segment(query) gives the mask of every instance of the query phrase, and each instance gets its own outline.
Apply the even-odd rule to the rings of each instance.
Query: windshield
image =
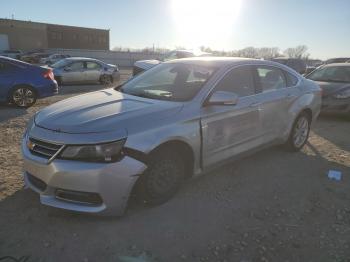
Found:
[[[336,82],[350,82],[350,65],[349,67],[343,66],[339,67],[323,67],[319,69],[314,70],[307,78],[308,78],[315,81]]]
[[[63,59],[61,60],[60,60],[57,62],[51,65],[52,68],[58,68],[66,66],[68,63],[69,65],[69,60]]]
[[[147,71],[124,84],[119,90],[124,93],[137,96],[161,100],[176,101],[187,101],[192,99],[198,92],[206,81],[207,81],[216,69],[212,67],[195,65],[191,64],[173,63],[161,64]]]

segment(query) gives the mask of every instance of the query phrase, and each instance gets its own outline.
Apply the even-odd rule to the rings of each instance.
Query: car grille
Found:
[[[41,191],[45,191],[47,186],[45,182],[28,173],[27,172],[27,177],[30,183],[35,187]]]
[[[46,158],[46,159],[50,159],[64,146],[62,145],[54,144],[49,142],[43,141],[37,139],[31,138],[29,138],[31,145],[29,148],[30,152],[35,155]]]

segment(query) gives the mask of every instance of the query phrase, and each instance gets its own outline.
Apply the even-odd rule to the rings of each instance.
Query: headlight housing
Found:
[[[121,140],[113,142],[93,145],[67,145],[59,156],[60,159],[74,160],[88,162],[93,162],[106,163],[115,162],[121,159],[122,155],[122,149],[126,140]]]
[[[349,89],[342,91],[334,95],[335,98],[339,99],[343,99],[350,98],[350,89]]]

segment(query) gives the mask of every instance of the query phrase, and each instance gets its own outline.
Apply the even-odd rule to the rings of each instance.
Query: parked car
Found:
[[[291,58],[279,57],[280,58],[275,58],[271,60],[273,61],[285,65],[293,69],[297,72],[301,74],[303,74],[306,72],[307,66],[304,60],[295,58]]]
[[[65,58],[69,58],[70,56],[71,55],[57,54],[53,54],[46,57],[40,59],[40,64],[52,65],[53,64]]]
[[[12,103],[18,107],[26,108],[31,106],[35,103],[37,99],[50,96],[57,94],[58,90],[57,82],[55,80],[51,69],[32,65],[21,61],[1,56],[0,57],[0,101]]]
[[[23,53],[19,50],[5,50],[0,52],[0,56],[10,57],[11,58],[16,59],[20,59],[20,58],[22,54]]]
[[[180,59],[163,63],[131,79],[121,86],[74,97],[49,106],[37,113],[30,122],[23,138],[22,149],[24,160],[24,179],[27,186],[39,193],[41,203],[55,207],[83,212],[122,215],[132,191],[142,195],[147,204],[160,204],[172,197],[186,178],[204,173],[217,165],[267,145],[284,143],[290,150],[299,151],[307,141],[311,124],[315,121],[319,113],[321,104],[321,90],[317,84],[304,78],[288,67],[268,61],[232,58],[213,58]]]
[[[312,66],[307,66],[304,74],[302,75],[307,75],[316,69],[318,67]]]
[[[196,52],[188,50],[175,50],[165,54],[165,55],[157,60],[140,60],[135,62],[133,68],[133,76],[134,76],[151,68],[163,62],[172,60],[177,59],[193,57],[196,57],[211,56],[211,54],[206,52]]]
[[[47,53],[31,53],[29,54],[23,55],[21,58],[22,61],[33,64],[40,64],[41,60],[41,59],[45,59],[49,57],[51,55]]]
[[[51,66],[53,69],[56,79],[59,84],[67,84],[90,83],[99,83],[107,85],[120,80],[120,74],[118,66],[105,63],[99,60],[90,58],[73,57],[71,58],[66,58],[59,61]]]
[[[322,108],[322,112],[344,114],[350,116],[350,63],[336,63],[334,64],[328,64],[318,68],[310,74],[306,76],[307,78],[317,82],[319,84],[323,91]]]
[[[345,63],[350,60],[350,58],[348,57],[344,57],[340,58],[335,58],[329,59],[325,61],[325,64],[342,63]]]

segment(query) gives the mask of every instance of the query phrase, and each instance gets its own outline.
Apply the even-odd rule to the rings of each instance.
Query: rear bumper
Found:
[[[56,80],[54,81],[53,81],[49,84],[40,88],[39,94],[39,98],[42,98],[52,96],[58,94],[59,88]]]
[[[24,177],[25,185],[40,194],[40,202],[45,205],[74,211],[110,215],[122,215],[126,207],[131,190],[139,175],[143,173],[146,167],[144,164],[132,158],[126,156],[118,162],[105,164],[103,163],[89,163],[56,159],[50,163],[47,163],[47,159],[33,155],[26,146],[25,138],[22,140],[22,152],[24,160]]]

